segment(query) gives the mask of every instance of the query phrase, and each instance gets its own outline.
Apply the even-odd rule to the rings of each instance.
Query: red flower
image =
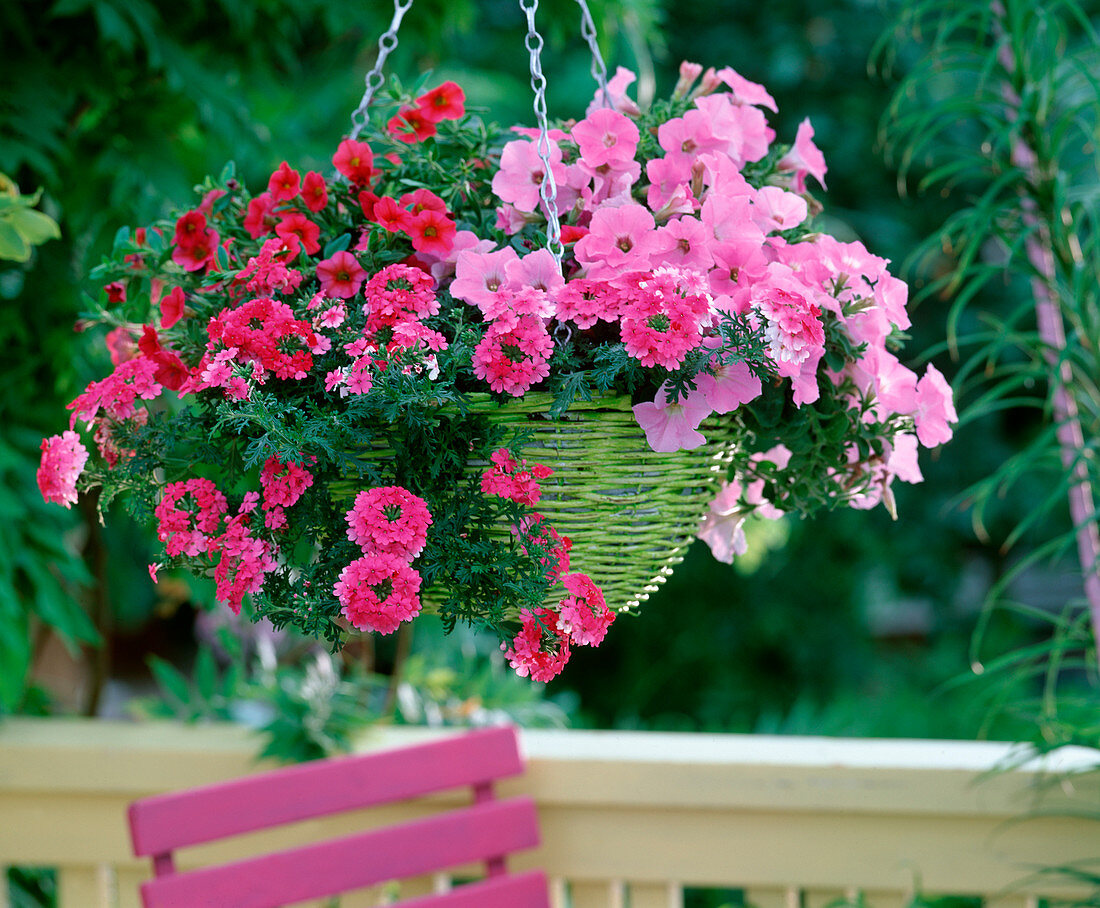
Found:
[[[207,228],[205,215],[197,210],[192,210],[180,217],[177,222],[175,232],[176,247],[172,256],[173,261],[190,271],[200,270],[213,261],[219,240],[219,235],[213,228]]]
[[[445,214],[433,209],[424,209],[412,219],[406,231],[411,238],[414,249],[419,252],[444,258],[450,253],[454,245],[456,226]]]
[[[120,303],[126,301],[126,284],[120,281],[116,281],[108,284],[103,288],[107,295],[109,305]]]
[[[172,289],[170,293],[161,300],[161,329],[169,329],[182,318],[186,300],[183,289],[177,286]]]
[[[265,192],[249,200],[247,214],[242,225],[253,239],[257,239],[271,232],[275,226],[277,220],[274,214],[275,200],[269,192]]]
[[[315,171],[308,171],[302,183],[301,194],[306,207],[313,212],[322,210],[328,202],[327,188],[324,179],[321,174]]]
[[[287,162],[283,161],[278,169],[271,175],[268,186],[268,190],[275,201],[290,201],[297,196],[301,188],[300,177],[297,171],[290,168]]]
[[[287,244],[288,248],[292,248],[290,237],[294,237],[310,256],[321,250],[318,242],[320,227],[296,210],[283,216],[276,227],[276,234]]]
[[[399,206],[396,200],[390,197],[383,197],[376,202],[373,207],[373,219],[388,231],[393,232],[407,232],[413,219],[411,214],[404,208]]]
[[[191,209],[177,220],[175,230],[175,243],[180,246],[189,247],[203,241],[204,232],[207,228],[206,216],[200,211]]]
[[[363,189],[357,197],[364,215],[369,220],[375,220],[374,209],[379,200],[377,195],[369,190]]]
[[[368,143],[348,138],[342,141],[332,159],[334,165],[338,171],[348,178],[351,183],[358,185],[366,185],[370,183],[375,172],[373,166],[373,153]]]
[[[567,245],[576,242],[589,232],[588,228],[574,225],[562,225],[561,230],[561,239],[563,243]]]
[[[389,121],[387,128],[400,141],[411,144],[421,141],[436,134],[436,124],[428,119],[420,108],[405,107]]]
[[[212,189],[205,194],[199,207],[199,210],[209,217],[213,217],[213,206],[216,201],[227,194],[225,190],[221,189]]]
[[[190,372],[176,353],[162,349],[156,330],[150,325],[145,325],[142,338],[138,342],[139,350],[158,367],[153,377],[156,382],[173,391],[178,391],[190,376]]]
[[[446,214],[447,210],[445,202],[436,194],[425,188],[420,188],[411,193],[407,193],[398,200],[399,206],[407,209],[411,206],[411,212],[414,216],[425,210],[431,210]]]
[[[452,81],[448,81],[418,98],[417,105],[425,119],[432,123],[437,123],[444,120],[457,119],[463,116],[465,96],[462,88]]]
[[[324,294],[329,297],[348,299],[356,295],[368,273],[363,269],[354,255],[346,251],[335,252],[332,257],[318,263],[316,267],[316,274]]]

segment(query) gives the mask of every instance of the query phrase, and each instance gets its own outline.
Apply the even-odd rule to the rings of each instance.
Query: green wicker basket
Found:
[[[629,396],[611,396],[576,402],[556,421],[547,417],[552,395],[531,393],[500,405],[487,395],[475,397],[471,410],[489,415],[496,422],[532,433],[521,455],[530,463],[542,463],[555,472],[541,483],[542,497],[536,508],[561,535],[571,537],[570,571],[586,573],[602,589],[609,606],[615,609],[637,606],[655,592],[683,559],[686,548],[692,541],[732,457],[732,433],[728,420],[707,419],[700,427],[708,442],[693,451],[654,453],[634,417]],[[484,470],[485,464],[470,464],[471,469]]]

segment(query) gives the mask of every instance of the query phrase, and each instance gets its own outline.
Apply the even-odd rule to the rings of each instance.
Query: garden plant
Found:
[[[532,8],[527,10],[538,128],[509,136],[466,112],[464,91],[455,83],[375,94],[382,53],[354,122],[332,159],[338,178],[279,165],[262,193],[251,195],[229,168],[203,184],[200,204],[166,222],[117,233],[113,257],[94,271],[104,290],[83,324],[104,323],[115,369],[72,401],[69,430],[44,441],[39,482],[46,499],[70,506],[81,488],[102,488],[101,505],[121,494],[137,515],[154,520],[166,553],[149,572],[186,563],[215,577],[218,598],[236,612],[251,594],[257,615],[338,644],[350,629],[388,634],[430,607],[445,621],[484,625],[497,634],[515,670],[543,681],[558,675],[575,645],[598,645],[618,611],[633,610],[665,575],[696,528],[722,561],[744,550],[743,520],[838,505],[893,507],[892,480],[921,481],[916,448],[946,442],[955,416],[949,387],[932,365],[919,377],[891,353],[908,322],[905,285],[859,243],[841,243],[813,228],[806,179],[824,180],[825,163],[806,121],[791,144],[777,145],[763,109],[776,107],[766,89],[734,72],[684,63],[671,98],[642,111],[626,92],[634,74],[602,78],[584,119],[548,126]],[[584,528],[610,516],[634,547],[602,561]],[[600,462],[601,434],[613,425],[622,462]],[[667,487],[632,501],[628,489],[655,484]],[[657,550],[650,539],[654,523],[670,536]],[[95,441],[91,461],[78,428]]]

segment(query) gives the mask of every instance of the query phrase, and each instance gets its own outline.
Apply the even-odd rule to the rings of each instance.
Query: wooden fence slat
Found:
[[[683,891],[681,886],[673,881],[665,884],[654,884],[634,883],[629,886],[629,900],[630,908],[683,908]]]
[[[572,908],[625,908],[624,890],[623,883],[616,881],[571,881],[569,886]]]
[[[854,894],[842,890],[824,889],[812,889],[803,891],[802,908],[848,908],[855,905]]]
[[[871,890],[860,893],[866,908],[907,908],[912,899],[912,892]]]
[[[402,880],[400,884],[400,894],[402,899],[408,899],[438,893],[446,890],[439,888],[437,880],[439,875],[433,874]]]
[[[125,868],[115,868],[115,875],[117,890],[117,908],[143,908],[140,895],[140,883],[152,876],[148,870],[141,871]]]
[[[745,903],[752,908],[801,908],[801,893],[799,889],[790,887],[783,888],[753,887],[745,891]]]
[[[567,885],[564,879],[559,876],[551,876],[548,881],[548,885],[551,904],[551,908],[568,908],[568,898]]]
[[[83,866],[61,867],[58,872],[58,908],[113,908],[112,888],[108,873],[109,868],[105,865]]]

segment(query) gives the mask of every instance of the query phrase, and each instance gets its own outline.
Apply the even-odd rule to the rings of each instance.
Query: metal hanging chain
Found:
[[[387,57],[398,45],[397,32],[404,15],[412,5],[413,0],[394,0],[394,14],[389,29],[379,38],[377,59],[374,66],[365,78],[365,92],[359,105],[351,116],[353,127],[350,135],[355,140],[367,125],[367,111],[374,94],[385,82],[382,72]]]
[[[598,86],[598,92],[602,105],[606,107],[613,107],[607,84],[607,69],[597,42],[596,27],[588,6],[586,0],[575,0],[581,9],[581,32],[589,47],[592,55],[591,73]]]
[[[527,17],[528,29],[525,42],[530,58],[531,87],[534,93],[533,107],[539,129],[537,150],[545,170],[540,187],[540,196],[545,206],[548,221],[547,230],[547,247],[560,267],[565,252],[561,239],[561,228],[556,206],[557,189],[551,167],[549,129],[545,96],[546,80],[541,67],[541,52],[544,42],[535,25],[535,13],[538,7],[538,0],[519,0],[519,5]]]

